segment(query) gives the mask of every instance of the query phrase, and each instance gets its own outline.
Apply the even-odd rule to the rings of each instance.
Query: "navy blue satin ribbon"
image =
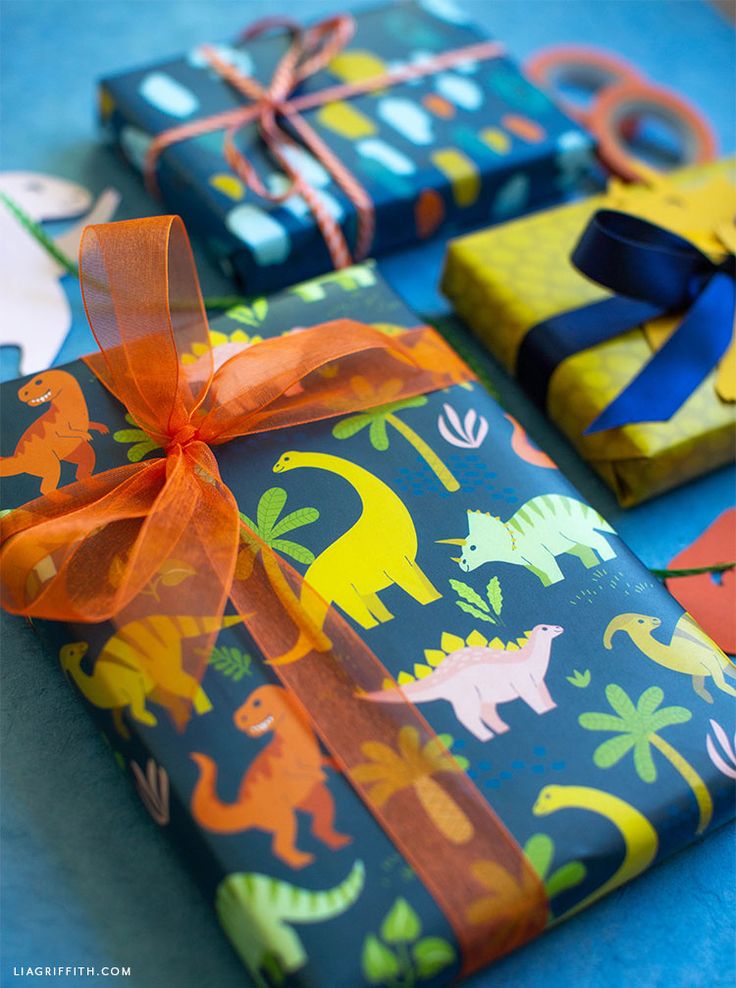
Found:
[[[736,300],[736,260],[732,254],[720,263],[713,262],[689,240],[638,217],[610,210],[600,210],[592,217],[570,259],[582,274],[617,294],[601,301],[557,315],[534,326],[523,340],[517,358],[517,379],[540,406],[545,407],[552,373],[564,359],[615,337],[645,321],[670,313],[686,312],[679,326],[637,375],[585,430],[586,434],[636,422],[669,420],[717,364],[728,348],[733,335]]]

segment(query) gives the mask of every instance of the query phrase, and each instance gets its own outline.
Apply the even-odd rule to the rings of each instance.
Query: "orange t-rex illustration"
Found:
[[[104,424],[90,421],[85,399],[77,380],[69,373],[62,370],[49,370],[41,373],[20,387],[18,394],[19,400],[31,406],[49,405],[42,415],[27,428],[21,437],[12,456],[0,457],[0,476],[6,477],[25,473],[41,478],[40,491],[44,495],[56,489],[60,481],[62,460],[76,465],[76,479],[80,480],[90,476],[94,470],[96,459],[91,443],[90,429],[103,433],[110,431]]]
[[[199,768],[200,774],[192,795],[191,804],[194,818],[200,826],[217,833],[228,834],[251,829],[259,829],[273,834],[272,853],[296,870],[311,863],[315,855],[297,849],[298,810],[312,816],[311,833],[334,851],[350,843],[352,838],[336,831],[333,825],[335,810],[333,798],[326,785],[324,767],[329,761],[321,752],[316,736],[297,708],[291,703],[285,688],[273,685],[265,685],[255,690],[234,714],[236,727],[254,739],[270,732],[274,737],[249,766],[240,785],[237,800],[229,805],[218,798],[216,789],[217,767],[212,758],[194,751],[190,756]]]

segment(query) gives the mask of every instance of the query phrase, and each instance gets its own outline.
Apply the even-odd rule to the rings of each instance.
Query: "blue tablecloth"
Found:
[[[228,988],[249,983],[218,927],[212,911],[169,840],[152,824],[89,718],[28,625],[2,617],[2,985],[16,984],[12,969],[32,965],[99,969],[108,964],[132,968],[124,983],[141,988]],[[331,0],[239,0],[146,0],[2,0],[2,169],[35,169],[78,180],[96,192],[111,184],[123,194],[120,219],[157,211],[134,176],[95,140],[94,83],[98,76],[189,48],[201,41],[228,38],[252,18],[286,11],[305,18],[335,10]],[[736,858],[732,827],[669,861],[473,981],[473,988],[496,985],[530,988],[562,986],[725,986],[734,984]],[[736,150],[733,34],[724,18],[700,0],[565,0],[465,0],[465,8],[521,57],[546,44],[568,42],[605,45],[630,59],[655,80],[679,88],[711,118],[726,153]],[[734,472],[726,469],[636,509],[622,513],[606,489],[498,368],[488,364],[503,400],[649,566],[662,566],[734,500]],[[436,291],[443,246],[436,242],[380,263],[384,274],[413,307],[425,315],[442,315],[448,306]],[[69,358],[92,347],[79,317],[63,354]],[[197,257],[207,293],[230,289],[205,258]],[[98,973],[36,979],[66,985],[110,983]],[[73,284],[68,285],[76,312],[81,313]],[[3,368],[12,367],[13,353],[3,353]]]

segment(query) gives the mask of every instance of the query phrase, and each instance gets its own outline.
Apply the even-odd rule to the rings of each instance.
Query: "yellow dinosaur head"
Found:
[[[61,666],[64,671],[68,670],[72,665],[79,665],[87,652],[89,647],[86,642],[80,641],[81,642],[70,643],[63,646],[60,651],[59,656]]]
[[[639,634],[647,634],[661,625],[661,620],[656,617],[635,613],[625,613],[617,616],[610,621],[604,633],[604,646],[608,649],[612,649],[612,637],[619,631],[626,631],[633,640]]]
[[[273,467],[273,473],[279,473],[288,471],[303,465],[303,459],[305,454],[294,451],[287,451],[281,455],[279,459]]]
[[[564,803],[564,795],[565,787],[557,785],[547,785],[541,790],[533,807],[533,811],[534,815],[541,816],[548,815],[561,807]]]

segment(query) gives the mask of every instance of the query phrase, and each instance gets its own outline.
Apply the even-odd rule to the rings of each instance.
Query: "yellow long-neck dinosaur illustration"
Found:
[[[196,637],[241,622],[241,617],[233,616],[222,618],[154,615],[129,622],[117,631],[105,644],[96,660],[91,675],[82,670],[81,663],[88,650],[87,642],[70,643],[61,648],[60,661],[62,668],[72,679],[89,702],[99,708],[112,710],[114,724],[121,735],[127,738],[129,733],[122,719],[122,713],[127,707],[133,719],[148,726],[156,726],[157,718],[146,706],[147,699],[169,708],[175,720],[179,721],[188,714],[190,700],[196,713],[203,714],[211,709],[210,701],[195,678],[183,669],[181,639]]]
[[[719,647],[706,634],[686,612],[678,621],[668,644],[654,637],[654,633],[661,625],[661,618],[635,613],[623,613],[612,619],[604,631],[604,644],[607,649],[613,649],[613,637],[619,632],[625,632],[640,651],[649,658],[665,668],[691,676],[695,692],[709,704],[714,700],[704,684],[709,676],[717,688],[728,695],[736,697],[736,688],[725,681],[724,674],[736,679],[736,667]]]
[[[340,476],[351,485],[360,497],[362,508],[360,516],[350,529],[324,550],[309,567],[304,580],[320,597],[303,593],[302,602],[316,628],[322,628],[328,606],[334,603],[363,628],[371,628],[394,617],[376,594],[395,583],[423,606],[442,597],[416,562],[418,543],[413,519],[401,500],[385,483],[363,468],[347,460],[330,454],[290,451],[282,455],[272,470],[277,473],[303,468],[321,469]],[[284,656],[276,660],[276,664],[285,664],[303,657],[315,644],[301,633],[297,644]]]
[[[625,843],[626,851],[622,864],[610,878],[562,916],[555,918],[558,922],[580,911],[609,892],[627,882],[644,871],[652,864],[658,849],[658,837],[654,828],[644,815],[623,800],[609,793],[594,788],[581,786],[549,785],[541,790],[533,808],[534,815],[544,816],[563,809],[580,809],[599,814],[609,820],[619,831]]]

